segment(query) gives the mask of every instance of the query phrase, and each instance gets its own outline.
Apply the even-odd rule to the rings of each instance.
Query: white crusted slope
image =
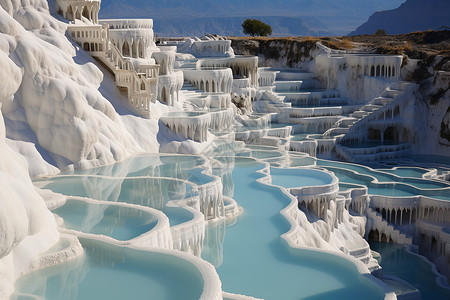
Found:
[[[46,207],[43,200],[36,192],[29,177],[26,162],[7,145],[5,139],[5,127],[2,115],[0,113],[0,279],[0,299],[6,299],[12,291],[14,280],[23,273],[28,271],[38,264],[37,258],[39,254],[49,248],[59,237],[53,217]],[[2,89],[0,89],[0,107],[5,102],[10,100],[12,96],[19,87],[21,75],[20,69],[10,60],[5,52],[2,44],[0,52],[0,82],[2,82]],[[0,24],[2,33],[6,21],[9,17],[4,10],[0,9]]]
[[[18,67],[22,69],[22,76],[18,77],[22,83],[12,100],[5,104],[2,109],[7,123],[8,135],[17,140],[31,141],[34,136],[42,148],[48,152],[60,168],[73,163],[77,167],[85,167],[114,162],[125,158],[130,148],[139,148],[125,128],[110,102],[104,98],[98,90],[103,80],[103,74],[93,63],[86,61],[77,63],[76,61],[84,58],[65,36],[66,24],[58,21],[50,15],[45,1],[16,3],[6,0],[1,0],[1,31],[5,34],[0,37],[0,45]],[[5,7],[11,15],[5,12]]]

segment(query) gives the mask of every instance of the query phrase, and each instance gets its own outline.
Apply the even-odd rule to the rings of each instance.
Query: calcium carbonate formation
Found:
[[[248,299],[244,296],[222,292],[220,280],[213,266],[198,258],[202,253],[207,223],[216,230],[210,234],[223,242],[223,228],[210,225],[220,221],[235,222],[242,210],[233,199],[231,173],[238,159],[228,153],[234,147],[243,153],[256,144],[248,161],[257,161],[264,165],[258,182],[270,187],[278,187],[291,201],[281,212],[291,229],[281,237],[293,249],[315,249],[343,257],[356,265],[360,273],[382,277],[380,265],[374,258],[365,238],[410,245],[417,242],[420,252],[437,256],[446,268],[450,259],[450,205],[448,201],[450,169],[427,169],[421,179],[403,179],[390,173],[348,163],[323,163],[322,158],[336,158],[349,162],[362,162],[399,159],[417,148],[417,84],[401,80],[402,56],[392,55],[353,54],[337,53],[320,45],[308,72],[295,69],[258,67],[258,57],[235,54],[230,40],[212,36],[182,39],[162,39],[163,43],[156,45],[152,19],[98,19],[100,1],[56,0],[56,10],[65,20],[60,22],[50,15],[46,1],[24,4],[1,0],[0,77],[4,87],[0,93],[2,116],[0,131],[0,237],[0,298],[9,298],[16,279],[34,270],[64,262],[80,256],[85,245],[104,243],[182,260],[202,276],[204,285],[201,299]],[[150,227],[145,233],[121,240],[93,230],[109,209],[120,215],[126,212]],[[138,153],[179,153],[172,158],[180,160],[168,169],[163,161],[169,157],[161,154],[149,159],[143,156],[130,165],[118,163],[100,174],[54,175],[61,170],[86,169],[120,162]],[[63,216],[66,205],[93,207],[82,226],[71,228]],[[70,195],[56,189],[58,181],[83,182],[80,191],[102,189],[98,194]],[[319,184],[285,186],[274,183],[276,175],[321,179]],[[372,195],[369,188],[386,188],[398,186],[414,196]],[[194,160],[186,178],[178,178],[187,158]],[[171,214],[186,217],[184,221],[174,225],[169,222]],[[59,240],[66,246],[51,253],[44,253]],[[392,290],[381,284],[387,299],[396,299]],[[428,189],[420,185],[428,178],[439,188]],[[216,248],[216,264],[221,265],[223,252]],[[339,178],[349,178],[358,183],[341,183]],[[48,176],[32,183],[30,177]],[[300,166],[294,164],[295,159],[307,162]],[[282,153],[274,159],[266,153]],[[417,299],[417,291],[407,295]],[[274,168],[270,163],[276,163],[283,168]]]

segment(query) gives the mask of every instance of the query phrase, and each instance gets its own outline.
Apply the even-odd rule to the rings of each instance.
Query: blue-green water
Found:
[[[365,166],[325,160],[317,160],[317,165],[325,168],[333,172],[338,177],[340,182],[357,184],[367,186],[369,194],[389,196],[400,197],[422,195],[438,199],[450,201],[450,184],[433,180],[417,178],[400,177],[391,175],[384,172],[373,170]],[[374,178],[383,184],[374,183]]]
[[[280,158],[283,153],[270,147],[256,146],[244,151],[239,150],[238,144],[224,145],[212,155],[240,153],[231,157],[216,157],[217,161],[231,170],[222,174],[225,195],[231,196],[245,209],[234,225],[226,227],[217,224],[209,227],[202,256],[216,266],[225,291],[269,299],[382,299],[385,295],[381,288],[366,276],[361,275],[352,263],[340,257],[315,251],[292,249],[279,236],[290,230],[290,225],[279,212],[290,203],[290,199],[277,188],[257,183],[255,179],[265,176],[256,172],[263,165],[238,156],[254,156],[266,159]],[[209,183],[214,177],[203,174],[200,166],[205,162],[203,158],[196,156],[143,156],[113,165],[90,170],[78,171],[74,174],[37,181],[42,186],[67,195],[86,197],[94,199],[143,205],[159,209],[169,217],[170,225],[174,226],[192,220],[193,214],[185,209],[166,206],[167,201],[178,200],[195,195],[194,186],[185,180],[198,184]],[[145,259],[140,254],[134,257],[136,264],[112,262],[108,268],[101,264],[110,260],[94,253],[107,252],[88,245],[86,258],[71,262],[77,266],[67,268],[74,274],[73,285],[65,285],[64,269],[53,268],[31,278],[18,283],[19,291],[41,295],[48,293],[47,299],[89,299],[103,297],[98,288],[105,284],[97,276],[135,288],[135,283],[152,286],[152,299],[191,299],[174,291],[166,292],[166,280],[155,282],[159,266],[147,274],[142,274],[138,260]],[[448,184],[415,178],[402,178],[357,165],[319,160],[318,164],[333,171],[342,182],[368,186],[369,193],[382,195],[405,196],[417,195],[419,192],[429,196],[448,198]],[[71,201],[57,211],[73,229],[96,234],[104,234],[123,240],[132,238],[152,228],[153,224],[144,216],[128,218],[114,206],[82,204],[72,205],[77,201]],[[298,187],[331,183],[332,176],[319,171],[271,168],[272,183],[286,187]],[[286,162],[292,166],[314,165],[315,159],[291,154]],[[126,295],[117,291],[110,299],[125,299]],[[150,294],[143,286],[136,296]],[[176,270],[179,266],[168,263],[167,268]],[[351,186],[341,182],[340,189],[347,189]],[[175,177],[180,180],[152,177],[152,176]],[[382,184],[373,183],[374,178],[381,182],[399,182]],[[126,279],[120,280],[125,276],[130,277],[130,282]],[[419,191],[418,186],[429,189]],[[39,281],[35,278],[52,278]],[[176,287],[184,288],[183,283]],[[33,281],[39,282],[39,288]],[[347,170],[359,172],[355,174]]]
[[[364,141],[366,142],[356,143],[343,143],[342,145],[349,148],[371,148],[381,146],[387,146],[398,145],[398,143],[388,141],[384,141],[382,144],[380,141]]]
[[[422,176],[426,173],[430,171],[428,170],[419,168],[409,167],[402,167],[404,168],[390,169],[379,169],[379,171],[390,173],[399,176],[403,177],[407,177],[422,178]]]
[[[145,177],[131,178],[127,177],[123,178],[104,177],[90,176],[75,176],[57,177],[53,178],[46,184],[42,187],[56,192],[71,196],[85,197],[100,200],[115,202],[124,202],[146,206],[162,210],[167,202],[173,200],[180,200],[195,195],[192,185],[183,181],[163,178],[153,178]]]
[[[395,276],[404,280],[421,290],[422,300],[427,300],[450,299],[450,290],[443,288],[436,283],[436,276],[432,271],[431,265],[416,255],[409,253],[403,245],[370,241],[370,247],[381,254],[382,258],[381,265],[383,269],[383,274]]]
[[[86,253],[80,257],[59,265],[40,270],[23,277],[16,282],[16,292],[10,299],[15,300],[37,299],[56,300],[75,300],[98,299],[118,300],[129,299],[156,299],[160,300],[199,299],[203,290],[203,278],[197,269],[189,263],[175,256],[159,253],[136,250],[125,247],[116,246],[102,242],[85,239],[81,240]]]
[[[86,233],[105,235],[121,241],[129,240],[153,229],[157,222],[157,218],[151,213],[134,208],[106,204],[90,203],[83,201],[68,199],[64,205],[52,211],[64,219],[64,227]]]
[[[296,134],[292,135],[291,140],[292,141],[303,141],[307,140],[307,136],[312,134],[314,133],[298,133],[300,134]]]
[[[233,129],[237,132],[242,132],[254,130],[269,129],[274,129],[287,127],[291,127],[292,125],[293,124],[279,123],[273,123],[269,122],[266,124],[262,124],[261,126],[255,125],[250,125],[238,126]]]
[[[285,169],[271,168],[270,172],[272,180],[272,184],[283,187],[288,188],[298,188],[308,186],[319,186],[324,185],[331,184],[332,180],[332,176],[322,171],[309,169]]]
[[[194,216],[193,213],[182,207],[166,207],[163,211],[163,212],[169,219],[170,226],[175,226],[189,221],[193,219]]]
[[[77,170],[70,172],[64,172],[60,175],[95,175],[116,177],[140,177],[144,176],[155,177],[168,177],[186,179],[190,176],[197,176],[199,167],[205,163],[205,158],[200,156],[192,155],[144,155],[127,159],[127,160],[114,164],[90,169],[81,170]],[[203,180],[208,181],[207,177],[203,177],[199,182]]]
[[[336,256],[308,250],[295,250],[286,245],[279,236],[288,231],[290,226],[279,211],[290,203],[290,199],[282,193],[278,188],[270,187],[257,183],[256,179],[264,175],[255,172],[263,166],[253,163],[235,166],[232,175],[235,187],[234,198],[244,209],[244,213],[237,221],[236,225],[227,227],[223,247],[223,262],[217,269],[223,285],[223,290],[234,293],[239,293],[267,299],[358,299],[383,299],[384,293],[375,283],[360,274],[352,263]]]

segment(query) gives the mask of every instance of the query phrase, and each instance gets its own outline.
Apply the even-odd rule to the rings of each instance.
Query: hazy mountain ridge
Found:
[[[154,31],[160,36],[202,36],[206,34],[212,33],[229,36],[238,36],[242,35],[242,29],[241,25],[247,17],[211,17],[187,19],[182,17],[170,18],[160,18],[158,17],[154,19]],[[324,35],[328,32],[324,30],[314,28],[322,28],[326,27],[316,19],[311,18],[279,17],[261,16],[257,18],[271,25],[273,30],[277,36],[302,35]],[[312,27],[311,24],[317,25],[317,27]]]
[[[195,35],[207,33],[216,33],[224,35],[243,35],[240,25],[246,18],[255,18],[263,19],[271,25],[275,36],[304,35],[342,35],[347,34],[367,19],[375,10],[395,8],[405,0],[368,0],[363,2],[356,0],[337,1],[333,0],[281,0],[276,1],[260,0],[249,0],[245,1],[235,0],[216,1],[210,0],[166,0],[149,2],[144,0],[103,0],[100,18],[153,18],[155,22],[155,33],[161,36]]]
[[[450,26],[450,0],[407,0],[406,2],[396,9],[378,12],[374,13],[368,20],[368,21],[360,26],[354,31],[349,34],[351,35],[372,34],[378,29],[384,29],[389,34],[402,34],[416,31],[431,30],[437,30],[442,26]]]

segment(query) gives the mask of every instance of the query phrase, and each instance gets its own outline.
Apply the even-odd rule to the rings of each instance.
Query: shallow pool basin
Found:
[[[116,204],[110,204],[87,202],[82,200],[68,199],[65,204],[51,211],[63,218],[65,228],[91,234],[105,235],[121,241],[129,240],[137,237],[153,229],[156,225],[158,221],[157,217],[150,212],[135,208],[115,205]]]
[[[85,250],[85,254],[80,257],[68,262],[34,272],[18,280],[15,285],[16,291],[11,299],[16,300],[35,299],[58,300],[74,300],[107,299],[111,300],[136,299],[159,299],[164,300],[199,299],[203,293],[204,281],[202,275],[193,264],[177,256],[160,252],[151,252],[117,246],[103,242],[87,239],[80,239]]]
[[[174,226],[190,221],[194,218],[194,214],[188,210],[182,207],[166,207],[162,212],[169,218],[169,222],[171,227]]]
[[[162,209],[168,201],[175,200],[181,200],[196,195],[191,184],[182,180],[165,178],[151,178],[147,177],[133,178],[116,178],[97,176],[62,176],[53,178],[46,184],[42,187],[64,195],[90,198],[100,200],[115,202],[123,202],[141,205],[159,209]]]
[[[326,172],[320,170],[308,169],[293,169],[271,168],[270,173],[272,180],[272,184],[283,187],[288,188],[297,188],[311,186],[318,186],[327,185],[333,183],[333,176]]]

